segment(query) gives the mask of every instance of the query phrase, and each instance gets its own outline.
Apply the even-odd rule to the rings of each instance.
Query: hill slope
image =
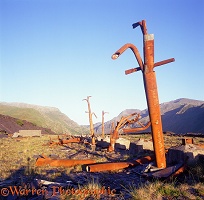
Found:
[[[161,115],[162,119],[163,131],[170,131],[176,133],[186,133],[190,132],[197,133],[203,133],[204,135],[204,101],[193,100],[191,99],[182,98],[176,100],[160,104]],[[146,109],[141,111],[136,109],[128,109],[119,114],[117,117],[109,121],[104,124],[105,128],[105,133],[110,133],[111,127],[112,122],[116,123],[119,119],[120,121],[121,116],[126,116],[132,113],[136,112],[140,113],[141,117],[142,117],[140,121],[144,124],[145,124],[149,121],[149,117],[148,110]],[[97,124],[94,126],[97,133],[101,133],[101,124]],[[137,124],[134,124],[133,127],[137,127]],[[146,131],[151,131],[150,127],[149,129],[145,130]]]
[[[5,132],[9,134],[12,134],[19,131],[20,130],[41,130],[42,132],[42,134],[55,134],[54,132],[47,128],[45,128],[37,126],[30,122],[25,121],[27,120],[22,120],[8,116],[7,116],[0,114],[0,132]],[[0,136],[2,136],[1,133]]]
[[[0,114],[9,116],[23,120],[26,120],[33,123],[35,125],[46,128],[50,128],[53,132],[59,133],[57,134],[64,133],[79,134],[87,132],[87,129],[84,127],[79,126],[79,125],[64,114],[60,112],[60,110],[56,108],[50,107],[39,106],[35,105],[20,103],[6,103],[2,102],[1,104],[0,102]]]

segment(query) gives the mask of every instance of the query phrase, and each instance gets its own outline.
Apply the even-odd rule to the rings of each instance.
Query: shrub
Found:
[[[23,126],[24,124],[25,123],[21,120],[19,118],[16,122],[18,125]]]

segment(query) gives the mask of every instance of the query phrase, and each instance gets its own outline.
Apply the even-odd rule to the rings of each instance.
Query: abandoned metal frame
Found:
[[[147,34],[146,20],[141,21],[133,24],[133,29],[140,26],[143,36],[143,42],[144,64],[139,53],[136,47],[132,44],[126,44],[117,51],[112,55],[112,59],[117,59],[126,49],[130,48],[133,52],[139,65],[139,67],[127,70],[125,71],[125,75],[141,70],[143,74],[143,79],[146,97],[149,115],[151,124],[152,136],[155,154],[156,160],[156,164],[158,168],[166,168],[166,163],[164,143],[162,125],[160,110],[156,78],[155,72],[153,71],[154,67],[155,67],[175,61],[174,58],[168,59],[160,62],[154,63],[154,34]]]

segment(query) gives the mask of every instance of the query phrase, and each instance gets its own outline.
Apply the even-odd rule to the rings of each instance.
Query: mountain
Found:
[[[191,99],[184,98],[180,98],[180,99],[175,100],[168,102],[167,102],[160,104],[161,115],[162,121],[163,130],[164,132],[168,131],[176,133],[203,133],[204,135],[204,101],[195,100]],[[129,109],[122,112],[116,117],[109,121],[105,123],[104,124],[105,129],[105,133],[110,133],[112,124],[113,121],[115,125],[119,120],[120,120],[122,116],[126,116],[135,112],[139,113],[141,115],[141,119],[139,121],[145,125],[149,122],[149,117],[148,110],[146,109],[141,111],[136,109]],[[94,127],[96,132],[97,133],[101,134],[101,124],[97,123]],[[135,124],[131,127],[136,127],[139,125]],[[149,127],[148,129],[143,132],[152,130]]]
[[[57,108],[51,107],[34,105],[22,103],[9,103],[1,102],[0,105],[0,114],[5,115],[23,120],[25,120],[34,124],[35,125],[42,127],[51,129],[54,132],[59,134],[64,133],[78,134],[87,133],[88,129],[79,125],[64,114]]]
[[[123,111],[118,115],[119,116],[113,118],[113,119],[106,122],[104,124],[105,133],[110,133],[112,125],[112,123],[116,124],[121,118],[123,116],[127,116],[133,113],[138,112],[136,113],[140,113],[142,112],[138,109],[127,109]],[[102,124],[98,122],[99,123],[94,124],[94,128],[96,133],[100,133],[101,135],[102,129]]]
[[[67,133],[76,134],[89,133],[89,126],[80,126],[64,114],[58,109],[53,107],[40,106],[21,103],[10,103],[0,102],[0,114],[16,118],[21,120],[25,120],[37,126],[47,128],[56,133]],[[181,98],[173,101],[162,103],[160,105],[161,115],[162,119],[163,131],[168,131],[176,133],[200,133],[204,134],[204,101],[192,100],[194,99]],[[122,116],[127,116],[133,113],[139,113],[141,117],[140,122],[144,124],[144,125],[148,123],[149,119],[148,110],[126,109],[117,116],[104,124],[105,129],[105,133],[110,133],[113,121],[115,125],[120,120]],[[101,134],[101,123],[96,123],[98,124],[94,124],[95,134]],[[137,127],[137,124],[133,124],[132,127]],[[152,131],[149,127],[146,131]]]

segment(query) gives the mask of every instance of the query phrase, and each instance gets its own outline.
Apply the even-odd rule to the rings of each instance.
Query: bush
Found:
[[[21,120],[19,118],[16,122],[18,125],[23,126],[24,124],[25,123]]]

